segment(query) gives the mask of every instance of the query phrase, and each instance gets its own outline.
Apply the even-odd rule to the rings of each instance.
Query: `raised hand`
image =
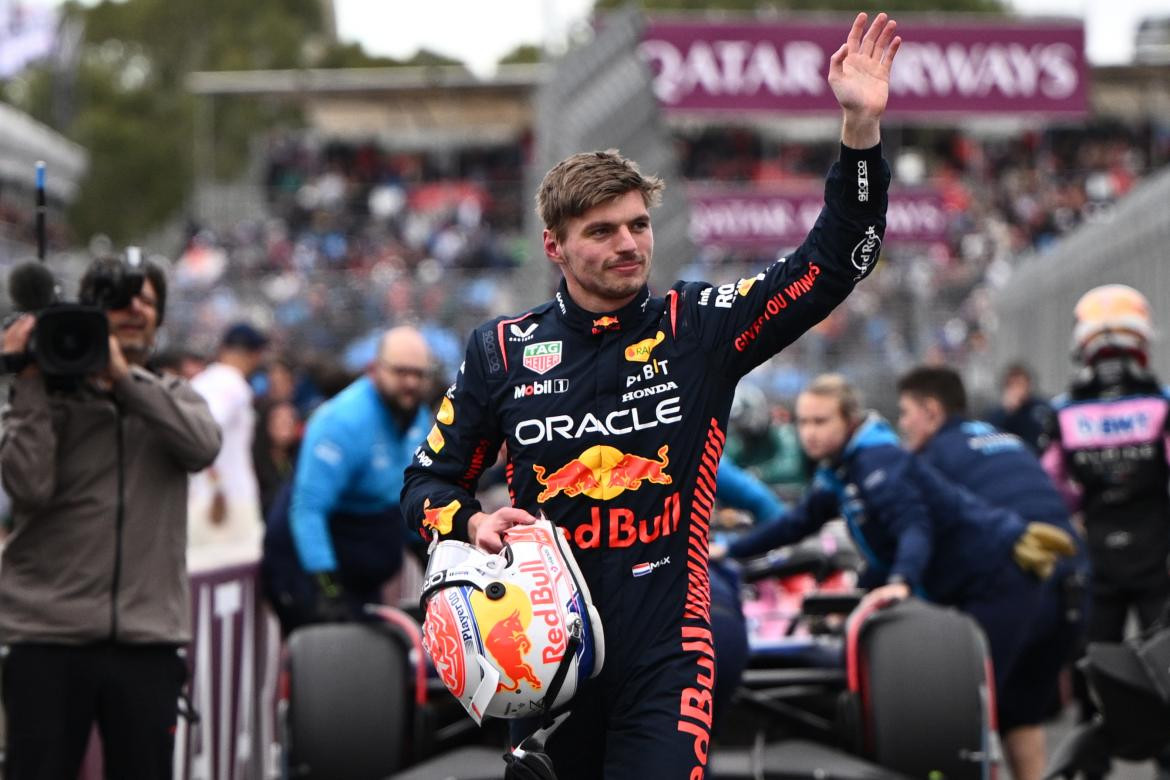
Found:
[[[867,14],[859,13],[854,21],[846,41],[831,57],[828,79],[837,101],[845,111],[845,130],[842,138],[846,145],[862,148],[876,144],[879,140],[877,122],[886,107],[889,91],[889,76],[892,63],[901,43],[901,38],[895,35],[896,22],[883,13],[878,14],[871,25],[866,30]]]

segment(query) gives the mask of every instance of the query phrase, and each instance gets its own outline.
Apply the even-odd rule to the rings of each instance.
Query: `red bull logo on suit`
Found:
[[[538,464],[533,466],[536,479],[544,488],[538,496],[538,502],[543,503],[560,494],[573,497],[583,494],[601,500],[615,498],[626,490],[637,490],[646,482],[659,485],[671,485],[672,479],[667,473],[669,444],[658,449],[656,460],[625,452],[607,445],[595,445],[551,473],[547,473],[545,467]]]

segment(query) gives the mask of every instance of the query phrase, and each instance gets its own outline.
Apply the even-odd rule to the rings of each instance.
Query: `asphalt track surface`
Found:
[[[499,750],[476,747],[454,751],[450,754],[393,776],[393,780],[490,780],[503,777],[503,764]],[[1154,776],[1154,767],[1152,763],[1141,764],[1115,761],[1110,780],[1151,780]],[[734,754],[716,754],[712,758],[711,771],[708,776],[713,780],[717,780],[721,777],[743,777],[741,773],[733,771],[741,762],[742,756]],[[1060,720],[1050,725],[1047,729],[1050,749],[1057,744],[1067,735],[1074,724],[1071,707]],[[999,780],[1010,780],[1011,776],[1005,767],[1000,767]],[[721,766],[732,770],[730,775],[722,775],[718,772]]]

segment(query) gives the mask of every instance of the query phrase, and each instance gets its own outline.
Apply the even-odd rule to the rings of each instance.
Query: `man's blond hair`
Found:
[[[547,172],[536,195],[537,212],[546,227],[561,241],[565,238],[564,231],[569,220],[580,216],[593,207],[613,200],[632,191],[639,191],[647,208],[659,205],[665,184],[658,177],[642,175],[636,163],[624,157],[615,149],[574,154],[563,160]]]
[[[850,423],[857,423],[863,417],[863,401],[859,390],[841,374],[830,373],[817,376],[802,392],[820,397],[830,398],[837,401],[842,415]]]

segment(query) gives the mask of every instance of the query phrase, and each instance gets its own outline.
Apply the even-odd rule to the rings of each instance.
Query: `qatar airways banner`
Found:
[[[898,32],[904,39],[891,73],[890,114],[978,113],[983,114],[1026,113],[1069,116],[1086,112],[1087,77],[1083,24],[1052,22],[931,22],[899,18]],[[821,113],[839,111],[826,80],[829,58],[843,41],[849,22],[778,21],[750,23],[693,22],[660,19],[649,21],[639,51],[654,75],[654,90],[665,108],[676,111]]]
[[[690,233],[693,240],[703,246],[774,251],[794,247],[803,241],[823,207],[823,192],[820,188],[804,190],[779,190],[732,188],[717,186],[693,185],[688,190],[691,207]],[[941,194],[933,189],[904,189],[890,192],[885,242],[930,242],[942,240],[946,236],[948,220]]]

